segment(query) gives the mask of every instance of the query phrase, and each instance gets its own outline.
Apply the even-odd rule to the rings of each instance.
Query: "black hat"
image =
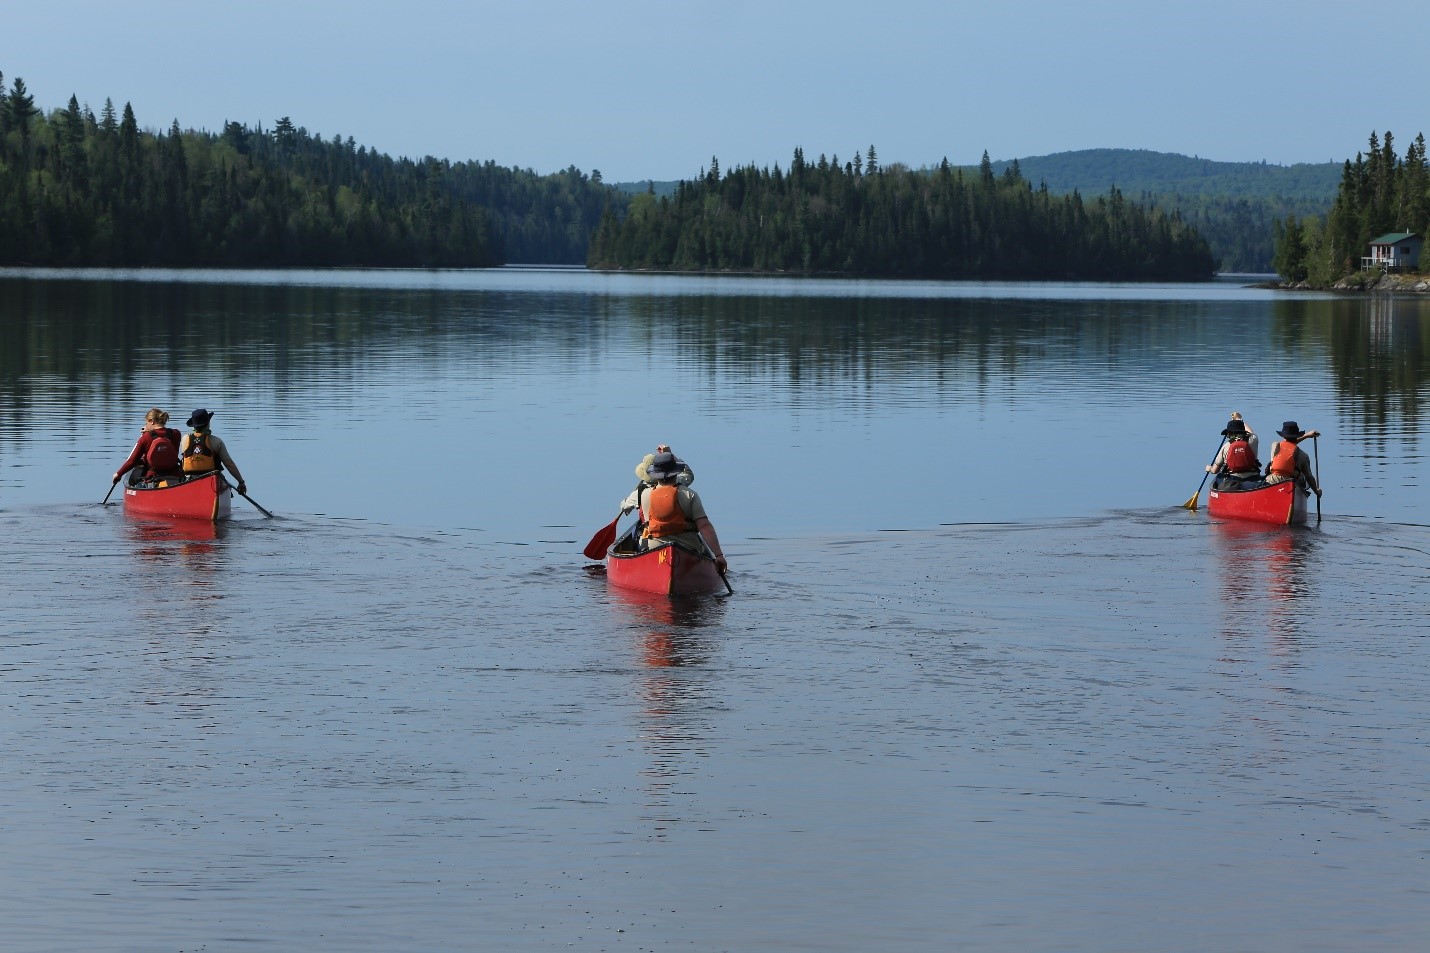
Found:
[[[207,426],[214,413],[202,408],[193,411],[186,422],[186,426],[193,427],[203,427]]]
[[[1303,437],[1305,432],[1300,429],[1296,421],[1285,421],[1277,434],[1288,440],[1296,441]]]
[[[1221,433],[1225,436],[1237,434],[1245,434],[1248,432],[1245,424],[1243,420],[1239,418],[1235,418],[1228,421],[1226,427]]]
[[[647,479],[652,482],[658,482],[676,477],[683,469],[672,453],[663,452],[654,454],[646,468]]]

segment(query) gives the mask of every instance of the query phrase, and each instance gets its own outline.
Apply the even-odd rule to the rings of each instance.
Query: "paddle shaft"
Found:
[[[1184,507],[1188,509],[1196,509],[1196,503],[1207,480],[1211,476],[1211,471],[1207,470],[1204,475],[1200,484],[1196,492]],[[1214,465],[1217,457],[1226,441],[1226,436],[1224,435],[1219,443],[1217,451],[1214,455],[1210,465]]]
[[[274,514],[259,504],[245,493],[239,491],[235,486],[233,490],[241,496],[268,518],[274,518]]]
[[[1316,482],[1318,491],[1316,495],[1317,502],[1316,504],[1317,518],[1318,524],[1321,520],[1321,506],[1320,499],[1321,495],[1319,491],[1321,487],[1319,473],[1318,435],[1313,438],[1314,463]]]
[[[713,560],[724,557],[717,557],[714,549],[705,537],[704,533],[700,533],[701,542],[705,550],[705,556]],[[719,569],[717,564],[717,571],[721,578],[726,588],[729,595],[733,595],[733,589],[730,584],[727,577],[727,570],[723,569]]]
[[[118,485],[118,481],[115,481],[111,486],[110,490],[106,494],[103,500],[101,505],[107,505],[108,501],[114,490]]]

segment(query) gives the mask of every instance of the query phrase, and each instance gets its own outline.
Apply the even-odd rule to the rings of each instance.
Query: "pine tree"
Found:
[[[1426,144],[1423,134],[1419,134],[1407,151],[1397,188],[1396,205],[1398,227],[1430,238],[1430,172],[1427,168]]]
[[[16,76],[11,90],[3,103],[4,120],[3,131],[19,131],[23,145],[27,149],[31,133],[31,120],[39,113],[34,104],[34,98],[28,91],[22,78]]]
[[[1295,282],[1303,281],[1307,276],[1307,249],[1304,230],[1301,224],[1294,215],[1288,215],[1284,223],[1280,222],[1275,223],[1276,239],[1276,248],[1273,266],[1277,274],[1288,281]]]
[[[63,114],[61,114],[59,129],[59,143],[62,166],[72,175],[78,175],[83,167],[84,159],[83,145],[86,133],[85,121],[76,97],[72,95]]]

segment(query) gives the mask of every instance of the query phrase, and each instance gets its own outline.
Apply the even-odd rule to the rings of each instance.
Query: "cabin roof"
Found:
[[[1395,233],[1388,233],[1370,241],[1370,245],[1391,245],[1409,239],[1418,239],[1421,237],[1418,233],[1408,232],[1397,232]]]

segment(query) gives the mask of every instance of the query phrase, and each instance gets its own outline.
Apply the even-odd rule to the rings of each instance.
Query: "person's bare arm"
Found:
[[[717,569],[723,574],[728,567],[728,563],[723,554],[722,548],[715,529],[708,517],[702,517],[696,520],[696,528],[710,549],[715,558]]]

